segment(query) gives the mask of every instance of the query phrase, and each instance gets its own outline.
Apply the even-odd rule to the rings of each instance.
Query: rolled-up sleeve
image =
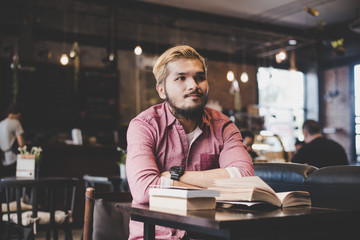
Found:
[[[220,154],[219,161],[220,167],[223,168],[236,167],[239,171],[242,176],[254,176],[254,171],[253,164],[251,159],[245,148],[241,135],[237,127],[233,123],[225,124],[222,132],[223,138],[223,148]]]
[[[159,170],[157,166],[154,151],[156,136],[153,129],[151,127],[140,120],[135,119],[130,122],[127,134],[127,150],[126,169],[128,182],[130,187],[134,202],[137,203],[148,203],[149,199],[148,192],[148,187],[151,185],[160,185],[161,182]]]

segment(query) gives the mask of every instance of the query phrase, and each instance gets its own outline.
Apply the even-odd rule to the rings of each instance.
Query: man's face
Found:
[[[199,117],[199,113],[202,114],[202,111],[207,102],[208,90],[208,83],[200,61],[193,59],[181,59],[171,62],[167,65],[168,75],[162,84],[157,85],[157,90],[161,98],[168,101],[173,113],[181,115],[186,118],[194,118]]]

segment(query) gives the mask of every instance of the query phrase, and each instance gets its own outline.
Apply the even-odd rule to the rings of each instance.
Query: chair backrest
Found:
[[[343,209],[360,209],[360,166],[350,166],[346,165],[340,166],[330,166],[321,168],[311,174],[306,182],[306,190],[310,193],[312,201],[312,206],[321,207]]]
[[[129,223],[130,217],[128,212],[121,212],[115,211],[115,204],[118,202],[132,202],[132,197],[130,192],[111,192],[101,193],[95,192],[95,188],[90,187],[86,189],[85,198],[84,229],[83,227],[83,240],[98,240],[105,239],[110,240],[115,239],[119,240],[124,239],[128,239],[129,231],[128,227]]]
[[[119,175],[115,176],[95,176],[86,174],[83,177],[85,188],[86,190],[88,187],[92,187],[98,192],[111,192],[120,191],[122,181]]]
[[[294,163],[254,163],[254,171],[255,175],[261,178],[277,192],[299,190],[305,190],[305,182],[311,173],[317,170],[318,168],[309,165]]]
[[[0,187],[2,190],[2,200],[5,204],[4,213],[1,212],[1,216],[8,229],[15,225],[19,229],[34,229],[34,231],[30,231],[29,235],[36,234],[36,229],[56,229],[59,227],[65,227],[65,235],[71,234],[71,229],[69,229],[69,225],[72,219],[72,214],[74,210],[75,195],[78,179],[76,178],[48,178],[34,179],[10,177],[1,179],[0,183]],[[28,204],[24,204],[25,196],[29,196]],[[53,234],[57,234],[56,230]]]

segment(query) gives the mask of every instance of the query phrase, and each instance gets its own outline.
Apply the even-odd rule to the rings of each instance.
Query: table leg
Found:
[[[144,226],[144,240],[154,240],[155,238],[155,225],[150,223],[146,223],[145,221]]]

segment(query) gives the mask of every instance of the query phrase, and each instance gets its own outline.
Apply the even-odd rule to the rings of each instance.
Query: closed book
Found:
[[[152,186],[149,190],[150,197],[149,202],[150,208],[159,208],[168,209],[185,210],[183,211],[191,210],[214,209],[216,208],[216,201],[215,197],[220,196],[220,191],[216,190],[204,189],[198,188],[176,187],[173,186],[169,187],[164,187]]]
[[[166,196],[170,197],[189,198],[210,197],[216,197],[220,196],[220,191],[218,190],[205,189],[197,188],[176,187],[162,187],[152,186],[149,190],[149,195],[152,196]]]
[[[310,194],[306,191],[296,191],[280,192],[276,192],[258,176],[253,176],[249,177],[238,178],[228,179],[215,179],[213,186],[208,189],[219,190],[220,192],[220,196],[215,198],[218,202],[236,204],[238,201],[238,204],[242,204],[243,201],[250,202],[264,202],[269,203],[275,206],[282,207],[305,206],[311,206],[311,201]]]
[[[216,207],[216,202],[215,197],[198,197],[188,198],[176,197],[160,196],[150,195],[149,204],[151,209],[158,208],[165,209],[184,210],[182,211],[194,210],[215,209]]]

